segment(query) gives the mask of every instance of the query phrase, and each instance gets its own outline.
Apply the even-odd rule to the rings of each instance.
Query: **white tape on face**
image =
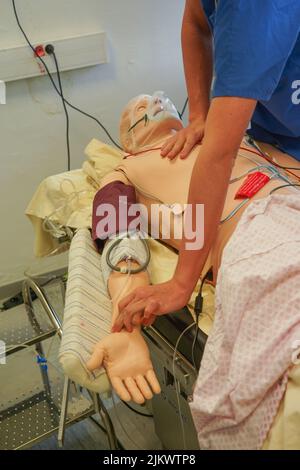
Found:
[[[5,106],[6,102],[6,86],[5,82],[4,82],[0,80],[0,104],[4,104]]]

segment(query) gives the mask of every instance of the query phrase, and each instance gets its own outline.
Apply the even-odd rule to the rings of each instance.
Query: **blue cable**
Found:
[[[263,169],[268,170],[272,174],[271,179],[275,179],[276,178],[280,179],[284,181],[290,185],[292,185],[291,182],[288,177],[285,176],[281,174],[277,168],[270,165],[258,165],[258,166],[248,172],[248,174],[259,169]],[[226,222],[236,215],[239,210],[247,203],[250,201],[250,197],[242,201],[225,219],[221,220],[220,224],[224,224]],[[231,184],[232,183],[238,180],[236,177],[235,179],[231,180]]]

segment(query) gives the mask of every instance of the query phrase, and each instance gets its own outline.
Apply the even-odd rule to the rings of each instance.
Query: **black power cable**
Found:
[[[139,415],[144,416],[142,417],[146,417],[153,418],[153,415],[149,414],[145,414],[133,408],[127,403],[125,401],[121,400],[124,405],[132,411]]]
[[[194,310],[196,318],[196,329],[192,347],[192,359],[194,367],[196,371],[198,370],[196,364],[194,354],[195,347],[198,337],[199,328],[198,325],[200,316],[203,310],[203,297],[202,293],[204,285],[206,281],[210,275],[210,271],[208,271],[202,280],[201,283],[200,287],[199,292],[195,300]]]
[[[187,107],[189,100],[189,98],[187,97],[181,113],[179,113],[179,114],[181,121],[183,117]]]
[[[46,63],[40,56],[36,56],[37,58],[43,65],[53,86],[55,90],[64,102],[66,104],[70,107],[76,111],[93,120],[99,125],[113,144],[122,151],[123,151],[122,147],[116,142],[102,123],[95,117],[89,114],[77,107],[72,104],[67,100],[63,96],[57,86]],[[22,33],[27,43],[32,50],[35,55],[36,55],[36,51],[29,39],[20,22],[16,7],[15,0],[12,0],[12,4],[14,12],[15,17],[20,30]]]
[[[270,158],[267,154],[260,149],[255,142],[255,141],[252,137],[248,135],[247,138],[248,143],[252,146],[259,152],[260,152],[261,156],[268,159],[270,162],[271,164]],[[285,170],[299,170],[299,167],[297,167],[283,166],[275,162],[273,162],[274,166],[276,163],[276,167]]]
[[[67,168],[69,172],[71,169],[71,163],[70,142],[70,121],[68,112],[65,101],[60,73],[58,62],[55,52],[54,46],[50,44],[46,46],[45,50],[48,54],[53,56],[57,74],[60,93],[65,114],[66,118],[66,131],[67,153]]]
[[[289,183],[291,184],[286,184],[273,189],[269,194],[271,195],[277,191],[284,188],[291,187],[300,187],[300,184]]]

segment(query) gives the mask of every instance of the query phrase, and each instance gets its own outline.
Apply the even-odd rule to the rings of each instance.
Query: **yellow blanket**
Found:
[[[46,217],[62,225],[76,228],[91,227],[91,219],[93,198],[99,187],[102,178],[116,167],[122,158],[122,153],[105,144],[94,139],[87,147],[85,151],[87,158],[80,170],[76,170],[47,178],[40,185],[34,195],[27,209],[26,213],[33,225],[35,236],[35,256],[47,256],[60,247],[57,241],[43,229],[43,222]],[[290,372],[286,393],[268,437],[264,445],[264,449],[300,449],[300,366],[294,366]],[[151,279],[154,284],[166,281],[172,277],[177,261],[177,253],[154,240],[150,240],[151,258],[150,271]],[[200,320],[199,327],[208,335],[212,327],[214,311],[214,288],[208,285],[204,290],[204,311]],[[196,289],[190,303],[192,306],[197,290]]]

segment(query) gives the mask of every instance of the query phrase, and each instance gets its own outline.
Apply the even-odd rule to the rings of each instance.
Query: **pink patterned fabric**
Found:
[[[206,347],[194,393],[191,409],[198,434],[200,448],[205,449],[260,449],[270,429],[285,391],[287,382],[287,370],[291,367],[295,342],[300,340],[300,196],[275,194],[264,199],[253,202],[244,213],[230,241],[224,251],[216,289],[216,312],[214,325]]]

